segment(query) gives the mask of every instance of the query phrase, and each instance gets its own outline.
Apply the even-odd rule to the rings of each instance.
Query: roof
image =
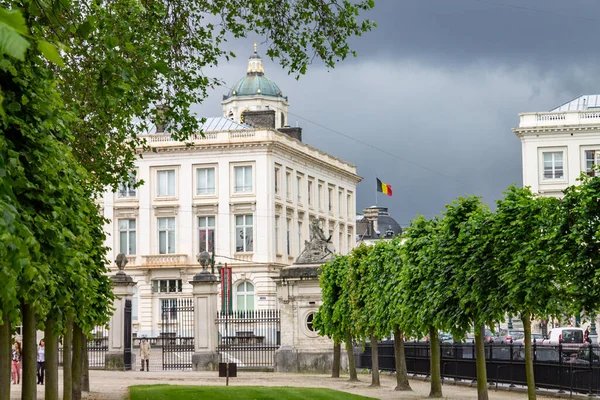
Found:
[[[254,129],[250,127],[250,126],[236,122],[230,119],[223,117],[210,117],[200,126],[200,130],[204,132],[227,131],[235,130],[239,130]]]
[[[240,79],[230,90],[226,98],[245,96],[258,96],[283,97],[282,91],[280,89],[277,84],[264,75],[264,69],[261,57],[258,55],[255,43],[254,52],[249,58],[246,76]]]
[[[551,110],[551,112],[578,111],[582,111],[589,110],[600,109],[600,93],[595,95],[583,95],[578,97]]]
[[[369,210],[376,210],[377,214],[377,223],[372,225],[369,217],[364,215],[359,217],[357,214],[356,231],[359,241],[373,239],[388,238],[392,238],[402,233],[402,228],[389,213],[387,208],[375,206],[365,210],[365,214]]]

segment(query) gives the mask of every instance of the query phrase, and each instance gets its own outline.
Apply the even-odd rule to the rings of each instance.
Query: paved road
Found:
[[[359,375],[359,383],[351,383],[347,381],[347,377],[336,379],[323,375],[250,372],[238,371],[238,377],[230,380],[230,385],[318,387],[334,389],[385,400],[412,399],[425,399],[429,390],[429,382],[411,380],[411,385],[414,391],[407,393],[394,391],[395,377],[385,375],[381,377],[382,388],[370,388],[370,375]],[[216,372],[152,371],[152,367],[150,372],[130,371],[126,372],[106,371],[90,371],[91,386],[92,392],[84,397],[90,400],[123,400],[127,398],[128,386],[135,385],[154,384],[163,383],[175,385],[225,385],[224,378],[218,378]],[[476,388],[457,386],[447,384],[443,386],[444,398],[454,400],[468,400],[477,398]],[[521,393],[490,390],[490,400],[526,399],[526,395]],[[11,399],[20,399],[20,385],[12,385]],[[43,399],[43,387],[38,385],[38,399]],[[537,396],[541,400],[551,398],[544,396]],[[62,380],[62,370],[58,378]]]

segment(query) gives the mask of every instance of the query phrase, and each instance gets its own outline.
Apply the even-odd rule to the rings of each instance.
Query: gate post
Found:
[[[216,329],[218,285],[219,281],[217,277],[209,272],[203,264],[203,270],[199,273],[195,275],[191,283],[193,287],[194,311],[194,353],[192,356],[192,369],[195,371],[216,371],[220,359],[217,351],[218,333]]]
[[[131,302],[133,295],[133,289],[136,284],[131,277],[126,274],[123,270],[127,262],[125,255],[121,253],[117,257],[116,261],[119,271],[114,275],[110,277],[112,282],[113,293],[115,297],[113,304],[115,310],[110,319],[108,337],[108,351],[105,357],[105,370],[126,370],[125,352],[128,351],[129,363],[129,370],[135,363],[135,356],[132,352],[130,346],[127,350],[127,345],[131,346],[131,336],[132,332],[131,321],[131,312],[129,312],[129,318],[126,319],[126,314],[125,310],[127,302],[131,311]]]

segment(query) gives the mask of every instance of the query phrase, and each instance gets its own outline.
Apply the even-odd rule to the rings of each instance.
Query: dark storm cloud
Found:
[[[277,83],[290,100],[289,124],[303,126],[305,142],[357,165],[359,175],[365,178],[358,188],[356,209],[360,210],[375,203],[375,176],[394,187],[393,198],[379,196],[379,204],[388,207],[400,223],[405,224],[419,212],[429,217],[435,215],[456,197],[467,193],[481,195],[490,206],[512,182],[521,184],[521,144],[510,128],[518,126],[518,112],[548,110],[582,93],[600,93],[600,62],[595,56],[594,38],[600,34],[600,25],[591,19],[600,18],[600,6],[591,1],[537,1],[417,0],[387,1],[379,0],[370,17],[379,23],[377,30],[353,41],[360,57],[344,62],[330,72],[317,64],[297,82],[271,61],[264,60],[267,75]],[[239,58],[212,71],[231,86],[243,75],[254,38],[232,44]],[[198,109],[201,116],[221,115],[220,96],[229,90],[224,87],[216,91]]]

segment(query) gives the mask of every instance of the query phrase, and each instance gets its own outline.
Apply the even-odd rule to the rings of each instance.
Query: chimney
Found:
[[[275,110],[260,110],[252,111],[248,110],[241,113],[243,123],[256,128],[268,128],[275,129]]]
[[[294,127],[286,126],[279,129],[278,128],[279,132],[283,133],[289,136],[302,142],[302,128],[298,127]]]

